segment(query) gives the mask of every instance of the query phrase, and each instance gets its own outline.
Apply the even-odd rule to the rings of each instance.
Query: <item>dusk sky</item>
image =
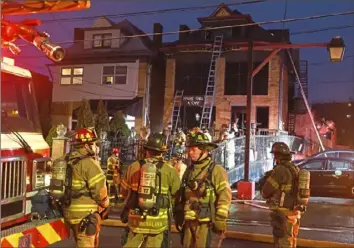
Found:
[[[319,32],[296,34],[291,35],[291,43],[305,43],[328,42],[335,36],[342,36],[346,45],[345,58],[342,63],[331,63],[326,48],[310,48],[302,49],[300,53],[301,60],[309,60],[309,97],[311,102],[347,101],[350,99],[354,100],[354,14],[345,16],[331,17],[320,19],[288,23],[284,25],[293,33],[330,28],[336,29]],[[38,30],[46,31],[50,34],[53,42],[69,41],[65,46],[69,46],[73,38],[73,28],[78,27],[89,27],[94,23],[94,18],[89,18],[77,20],[69,20],[73,18],[88,17],[106,15],[115,15],[125,13],[164,9],[169,8],[178,8],[219,4],[224,1],[193,1],[177,0],[153,1],[149,0],[139,1],[115,1],[93,0],[90,9],[84,11],[22,16],[7,18],[13,20],[32,19],[37,18],[44,21]],[[162,24],[165,32],[178,30],[180,24],[185,24],[192,28],[199,28],[198,17],[208,16],[215,10],[212,8],[200,10],[192,10],[181,12],[172,12],[159,14],[125,17],[131,22],[147,33],[151,33],[153,23],[158,22]],[[289,0],[288,2],[286,18],[294,18],[325,14],[354,11],[354,0]],[[280,20],[284,18],[285,1],[277,0],[269,0],[264,2],[230,7],[251,15],[254,21]],[[44,64],[50,63],[41,52],[30,46],[21,47],[22,52],[17,58],[16,63],[24,67],[47,74],[47,70]],[[265,28],[283,28],[283,23],[262,26]],[[176,39],[176,35],[165,36],[164,41],[171,41]],[[109,18],[115,22],[120,22],[124,18]],[[223,3],[230,4],[240,1],[225,1]],[[66,19],[54,23],[55,19]],[[9,55],[5,51],[3,55]],[[345,28],[342,26],[350,26]]]

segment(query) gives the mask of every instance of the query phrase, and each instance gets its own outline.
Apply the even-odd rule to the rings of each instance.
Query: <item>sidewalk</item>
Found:
[[[354,244],[354,200],[348,199],[322,198],[311,198],[307,210],[302,217],[299,238]],[[232,230],[243,232],[247,232],[263,234],[271,234],[272,230],[269,224],[269,210],[266,209],[266,204],[261,202],[259,200],[254,202],[245,202],[239,201],[233,203],[230,209],[230,213],[228,225]]]
[[[350,244],[354,244],[354,200],[346,199],[322,198],[311,198],[307,210],[301,220],[301,226],[299,236],[300,239],[312,240],[334,242]],[[266,207],[266,204],[259,200],[252,202],[253,206],[246,204],[241,201],[233,202],[230,208],[230,213],[228,221],[228,230],[239,233],[246,233],[252,236],[256,240],[262,239],[262,235],[271,235],[272,231],[269,219],[269,211]],[[114,205],[110,214],[109,219],[119,219],[122,203]],[[324,243],[315,247],[326,247],[326,242]],[[332,245],[331,247],[336,247]]]

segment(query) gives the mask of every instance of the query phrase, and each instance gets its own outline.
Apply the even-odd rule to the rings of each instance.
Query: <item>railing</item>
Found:
[[[26,189],[26,157],[2,157],[1,160],[1,222],[12,220],[24,214],[24,204]]]
[[[251,138],[250,161],[250,180],[258,180],[264,173],[272,168],[273,159],[270,153],[272,144],[279,141],[285,142],[293,151],[297,151],[301,146],[301,139],[297,137],[285,135],[256,135]],[[245,149],[245,136],[234,138],[219,143],[219,147],[212,152],[212,156],[215,162],[219,163],[227,170],[230,183],[236,182],[244,177]]]

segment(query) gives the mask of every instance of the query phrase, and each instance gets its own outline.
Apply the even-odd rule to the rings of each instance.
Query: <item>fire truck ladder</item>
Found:
[[[182,101],[184,90],[176,90],[173,103],[172,111],[171,116],[172,132],[175,132],[177,129],[178,122],[180,118],[180,110],[182,103]]]
[[[216,62],[218,58],[220,58],[222,52],[222,48],[223,36],[215,36],[214,41],[211,60],[209,72],[207,85],[204,98],[204,102],[202,112],[201,118],[200,127],[204,127],[209,128],[211,124],[212,112],[214,104],[216,83]]]

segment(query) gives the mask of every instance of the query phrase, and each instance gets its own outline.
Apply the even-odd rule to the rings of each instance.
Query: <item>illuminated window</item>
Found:
[[[110,48],[112,43],[112,34],[96,34],[94,35],[93,36],[93,47],[96,48]]]
[[[103,67],[102,80],[102,84],[126,84],[127,78],[127,66],[105,66]]]
[[[70,84],[81,85],[83,82],[83,68],[62,68],[61,71],[61,82],[60,80],[61,85],[72,85]]]
[[[348,103],[348,107],[351,107],[353,105],[350,103]]]

